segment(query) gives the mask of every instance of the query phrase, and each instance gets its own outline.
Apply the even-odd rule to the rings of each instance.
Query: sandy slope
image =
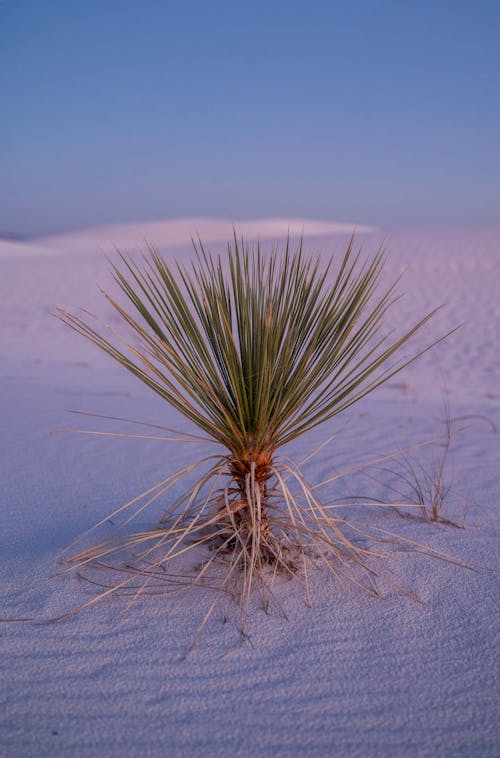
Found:
[[[0,260],[5,259],[18,258],[38,257],[42,256],[53,255],[57,253],[57,251],[42,244],[38,243],[27,242],[0,238]]]
[[[49,434],[54,429],[76,425],[68,407],[173,424],[175,414],[49,316],[55,304],[88,307],[105,319],[111,318],[95,284],[110,284],[102,258],[91,254],[6,256],[0,263],[0,357],[2,417],[2,617],[33,616],[36,621],[1,625],[0,745],[7,756],[268,755],[359,755],[494,756],[499,750],[495,716],[498,705],[498,666],[495,658],[498,568],[495,556],[500,444],[490,422],[499,430],[500,308],[499,303],[500,229],[396,232],[388,235],[390,276],[406,270],[401,289],[408,294],[396,307],[392,325],[415,318],[441,301],[448,304],[436,317],[431,332],[438,335],[463,322],[462,330],[340,421],[297,443],[288,453],[297,461],[335,430],[337,437],[305,468],[308,479],[318,481],[351,466],[439,432],[441,371],[446,377],[454,414],[479,414],[453,442],[449,476],[454,484],[447,515],[460,517],[464,496],[469,506],[466,530],[424,524],[374,509],[369,515],[372,523],[456,555],[478,567],[473,571],[411,554],[394,556],[390,563],[396,578],[423,597],[423,606],[389,587],[381,602],[335,584],[321,573],[314,575],[315,606],[307,609],[300,586],[284,582],[273,615],[252,611],[250,642],[240,641],[235,611],[226,625],[214,616],[189,660],[180,661],[207,600],[195,594],[180,602],[169,596],[146,599],[124,614],[123,604],[109,601],[58,625],[45,621],[89,599],[93,589],[73,577],[50,580],[57,552],[115,506],[200,452],[162,443]],[[324,500],[354,494],[384,496],[383,473],[371,469],[325,489]],[[343,236],[306,241],[310,248],[326,251],[346,244]],[[167,255],[187,256],[189,248],[179,245]],[[364,242],[372,250],[383,236],[375,235]]]
[[[37,244],[67,253],[92,252],[98,250],[104,252],[114,251],[116,247],[123,250],[143,245],[146,240],[161,248],[183,245],[193,237],[202,239],[205,244],[216,242],[226,242],[232,238],[234,229],[238,229],[238,235],[243,236],[247,239],[257,239],[261,240],[283,238],[288,234],[309,236],[351,234],[354,227],[358,233],[370,233],[374,231],[373,227],[348,223],[289,218],[278,218],[236,221],[199,217],[127,224],[106,225],[59,235],[46,237],[35,240]]]

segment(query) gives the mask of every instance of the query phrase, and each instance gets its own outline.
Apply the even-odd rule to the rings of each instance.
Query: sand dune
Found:
[[[445,303],[423,340],[463,325],[450,339],[341,418],[289,447],[288,455],[298,462],[334,432],[336,436],[304,468],[309,481],[321,481],[354,465],[440,433],[442,376],[446,379],[453,416],[467,417],[452,444],[447,475],[450,486],[445,515],[460,520],[467,504],[466,529],[430,524],[376,508],[362,513],[362,520],[458,557],[472,569],[422,557],[418,551],[395,552],[386,564],[395,581],[420,595],[423,605],[390,585],[381,601],[342,585],[320,571],[311,576],[314,606],[307,608],[301,584],[283,581],[270,616],[257,607],[251,610],[249,640],[239,637],[236,609],[230,607],[228,624],[216,613],[187,662],[180,660],[207,605],[203,595],[148,597],[125,612],[124,603],[110,600],[57,625],[49,620],[92,598],[96,588],[72,575],[54,581],[58,551],[118,505],[192,459],[193,447],[150,441],[50,434],[55,429],[78,425],[93,429],[100,422],[66,413],[71,408],[177,426],[179,419],[167,406],[50,316],[55,305],[87,307],[106,323],[117,326],[96,284],[112,287],[105,261],[87,253],[102,244],[132,245],[134,236],[147,236],[173,258],[186,243],[192,220],[153,226],[115,227],[43,240],[44,246],[71,255],[14,254],[0,261],[0,394],[2,406],[2,529],[0,533],[2,600],[1,618],[32,617],[33,621],[1,624],[0,742],[5,756],[297,756],[492,756],[498,754],[497,556],[500,431],[500,229],[404,231],[366,235],[363,244],[372,251],[384,240],[392,251],[386,273],[391,279],[406,271],[400,289],[406,294],[387,321],[387,329],[411,322],[435,305]],[[377,466],[324,488],[324,501],[359,495],[389,498],[384,472]],[[303,224],[308,249],[337,250],[346,241],[335,234],[350,230]],[[286,232],[287,221],[239,224],[240,233],[275,237]],[[203,239],[215,240],[231,231],[228,222],[205,221],[198,226]],[[116,524],[105,523],[102,536],[115,534]],[[140,526],[147,528],[155,517],[146,513]],[[433,458],[415,460],[430,466]]]
[[[57,253],[57,251],[41,244],[0,238],[0,259],[29,257],[36,256],[42,256],[53,255]]]
[[[288,233],[292,236],[304,235],[306,237],[322,235],[351,234],[355,229],[359,234],[374,232],[373,227],[348,223],[291,218],[283,218],[248,220],[236,220],[205,218],[200,217],[148,222],[132,224],[116,224],[96,227],[59,235],[40,238],[32,242],[52,249],[70,253],[97,251],[107,252],[116,247],[120,249],[143,246],[146,239],[159,248],[163,248],[190,244],[190,239],[199,237],[206,243],[220,242],[231,239],[234,227],[240,236],[259,239],[282,238]]]

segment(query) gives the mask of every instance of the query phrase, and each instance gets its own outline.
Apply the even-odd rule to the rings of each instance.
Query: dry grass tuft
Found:
[[[456,426],[458,422],[477,420],[486,422],[493,433],[497,433],[496,427],[488,417],[475,414],[470,414],[458,417],[452,417],[448,392],[445,385],[443,392],[442,413],[441,422],[443,426],[443,433],[426,443],[432,450],[431,461],[422,462],[407,454],[398,457],[395,467],[385,467],[378,469],[385,475],[388,475],[397,482],[386,485],[389,490],[401,500],[406,509],[402,511],[400,502],[393,504],[403,516],[414,518],[414,506],[427,523],[439,523],[464,529],[467,512],[467,498],[456,490],[447,470],[453,439],[466,431],[468,427]],[[455,510],[457,499],[461,504],[461,513],[458,520],[450,518],[446,513],[450,511],[450,499],[453,495]]]

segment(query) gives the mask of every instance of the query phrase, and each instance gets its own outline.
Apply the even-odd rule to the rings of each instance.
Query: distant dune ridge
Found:
[[[289,233],[293,236],[312,236],[359,233],[372,233],[376,227],[345,222],[325,221],[297,218],[279,218],[248,220],[235,220],[197,217],[168,220],[98,226],[62,234],[42,237],[29,241],[34,245],[57,252],[80,253],[101,251],[106,252],[116,247],[120,249],[143,245],[146,240],[161,248],[190,244],[191,238],[199,236],[205,243],[226,241],[232,237],[234,227],[240,236],[261,240],[273,238],[281,239]],[[8,243],[14,250],[17,243]]]
[[[4,239],[0,238],[0,259],[19,257],[18,258],[33,256],[53,255],[58,253],[61,251],[48,248],[41,244],[10,239]]]

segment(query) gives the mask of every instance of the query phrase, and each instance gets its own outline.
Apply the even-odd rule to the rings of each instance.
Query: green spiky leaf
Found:
[[[384,316],[395,300],[395,284],[378,292],[386,255],[381,251],[364,262],[351,241],[337,266],[333,258],[322,268],[319,259],[307,258],[301,244],[293,251],[288,240],[282,255],[266,255],[260,250],[238,242],[235,234],[233,244],[228,246],[227,258],[208,256],[201,243],[195,244],[196,257],[190,268],[177,264],[169,265],[151,245],[142,266],[120,254],[120,265],[113,265],[114,278],[131,306],[126,308],[105,292],[105,297],[117,312],[132,338],[109,337],[78,317],[60,309],[60,318],[119,362],[215,441],[225,446],[233,458],[248,459],[264,451],[270,452],[335,416],[382,384],[422,353],[399,359],[394,355],[431,319],[434,310],[391,341],[381,334]]]

